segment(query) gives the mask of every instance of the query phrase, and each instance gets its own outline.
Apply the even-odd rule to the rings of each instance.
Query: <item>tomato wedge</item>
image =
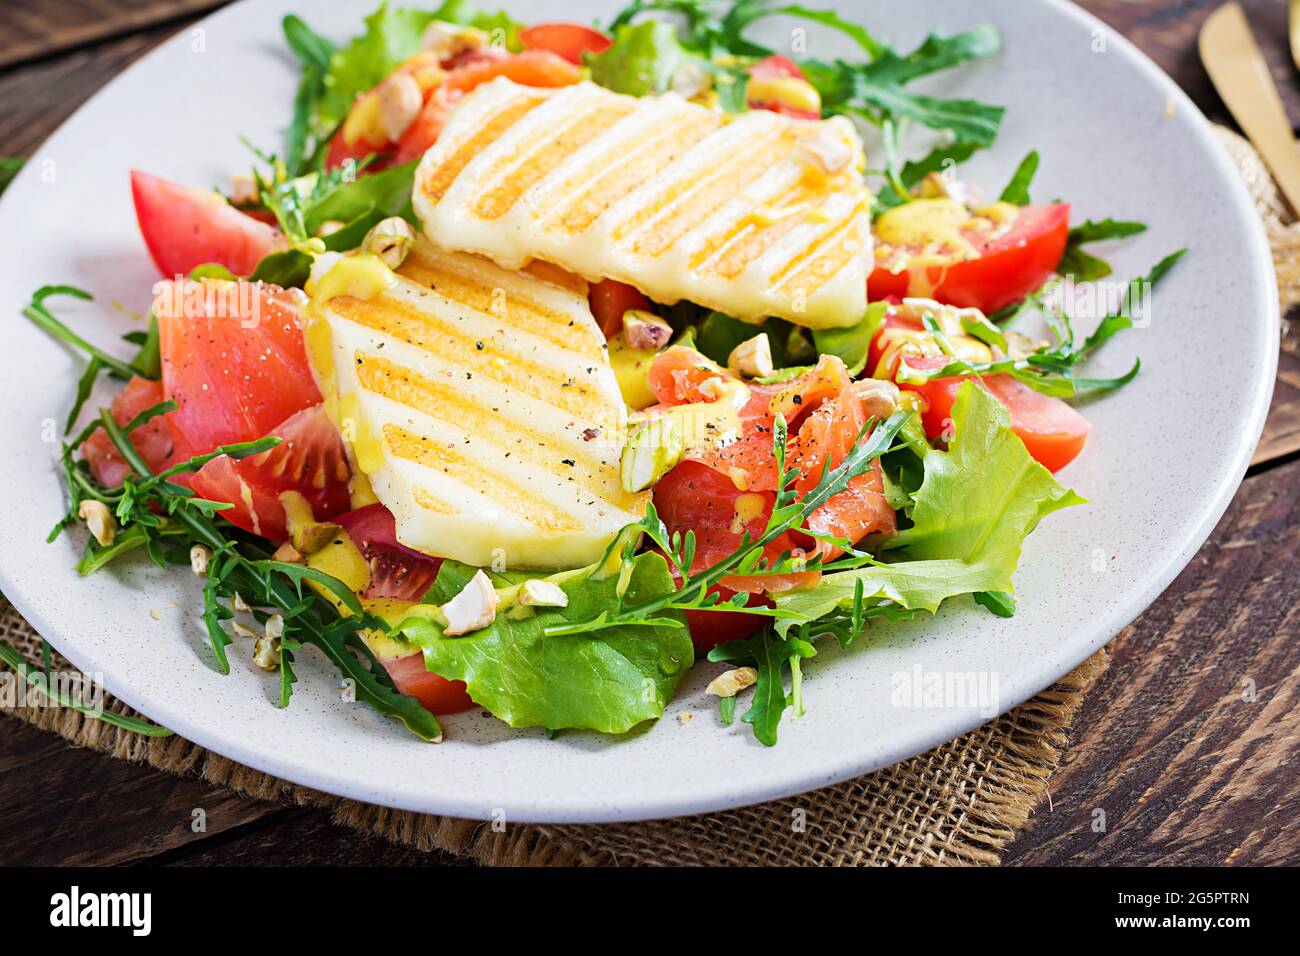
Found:
[[[582,77],[581,69],[555,53],[544,50],[530,50],[522,53],[505,56],[475,59],[449,72],[443,82],[429,94],[419,115],[396,144],[392,162],[399,165],[419,158],[437,139],[453,108],[464,95],[483,83],[502,76],[522,85],[538,87],[558,87],[576,84]]]
[[[819,102],[819,97],[798,65],[787,57],[772,54],[752,66],[749,71],[751,79],[747,100],[750,108],[766,110],[799,119],[818,120],[822,117],[820,109],[811,107]],[[798,101],[805,102],[807,107],[789,101],[792,93],[796,95]],[[785,94],[783,98],[768,94],[769,89]]]
[[[370,583],[360,596],[365,599],[389,599],[403,601],[420,601],[436,578],[441,560],[407,548],[396,539],[394,516],[381,504],[372,504],[346,513],[335,519],[347,532],[370,568]],[[436,714],[449,714],[474,706],[463,681],[446,679],[427,670],[422,652],[417,652],[406,656],[383,660],[382,664],[399,691],[415,698],[429,711]]]
[[[245,530],[273,540],[287,539],[286,512],[279,496],[286,491],[296,491],[306,499],[316,520],[330,519],[348,510],[350,470],[340,436],[320,404],[296,413],[269,433],[282,439],[280,444],[264,453],[239,460],[223,455],[205,464],[191,479],[191,489],[201,497],[234,505],[219,514]]]
[[[181,406],[169,416],[178,457],[185,458],[209,452],[222,444],[255,440],[265,436],[295,413],[322,402],[306,357],[301,322],[302,293],[263,284],[208,280],[161,283],[153,308],[158,319],[165,395]]]
[[[475,706],[467,691],[466,684],[459,680],[449,680],[427,670],[422,651],[407,656],[386,660],[381,662],[397,689],[402,693],[415,698],[427,710],[437,715],[453,714]]]
[[[980,380],[985,388],[1008,408],[1013,431],[1021,438],[1032,457],[1054,473],[1064,468],[1082,451],[1091,425],[1077,410],[1059,398],[1042,394],[1008,374],[984,375]],[[914,391],[924,396],[927,406],[923,413],[923,420],[928,437],[941,437],[950,424],[952,407],[959,389],[970,377],[957,376],[932,380],[920,385],[900,384],[900,388]],[[944,366],[946,359],[908,357],[908,365],[932,371]]]
[[[132,192],[139,226],[152,260],[165,278],[188,275],[195,267],[209,263],[222,265],[237,275],[250,275],[263,257],[283,241],[277,229],[236,209],[214,192],[169,182],[134,169],[131,173]]]
[[[762,534],[774,503],[777,478],[772,439],[775,415],[778,410],[790,420],[786,460],[799,467],[798,490],[806,492],[817,483],[824,461],[837,466],[852,447],[866,419],[864,403],[839,359],[825,355],[817,368],[785,384],[749,387],[749,397],[740,411],[741,435],[726,445],[693,447],[682,461],[653,487],[654,503],[669,531],[695,531],[697,543],[694,571],[709,566],[738,548],[746,530],[753,538]],[[894,533],[897,517],[885,500],[880,472],[875,468],[856,479],[814,513],[808,521],[808,529],[857,541],[871,533]],[[650,369],[650,383],[662,404],[648,413],[676,404],[713,401],[719,393],[706,385],[710,378],[727,378],[723,372],[692,350],[679,347],[661,352]],[[767,576],[727,577],[721,584],[732,591],[771,592],[815,585],[819,575],[816,571]],[[809,554],[820,549],[833,556],[838,549],[794,531],[769,544],[768,557],[800,549]]]
[[[435,581],[442,560],[403,546],[395,535],[395,518],[383,504],[372,504],[346,513],[335,519],[348,533],[370,566],[370,583],[360,597],[391,599],[405,601],[420,601]]]
[[[105,487],[116,487],[132,471],[102,428],[96,432],[82,445],[82,452],[96,480]],[[110,412],[118,425],[124,425],[141,412],[164,401],[164,391],[162,382],[134,376],[110,404]],[[154,473],[162,469],[173,452],[173,437],[164,415],[153,419],[130,434],[131,444]]]
[[[977,252],[974,258],[926,265],[910,271],[907,264],[927,243],[920,240],[905,246],[879,247],[876,266],[868,281],[868,295],[872,301],[911,295],[921,296],[959,307],[976,307],[989,315],[1041,288],[1058,267],[1068,239],[1070,208],[1068,204],[1022,207],[1008,229],[994,231],[992,240],[982,240],[977,232],[967,235]]]
[[[607,36],[589,27],[572,23],[556,22],[535,25],[520,31],[519,41],[526,50],[542,50],[552,52],[577,65],[582,65],[584,53],[598,54],[612,45],[612,40]]]
[[[613,280],[605,279],[589,287],[589,305],[598,324],[607,339],[611,339],[620,333],[622,329],[624,313],[629,310],[650,310],[650,300],[632,286]]]

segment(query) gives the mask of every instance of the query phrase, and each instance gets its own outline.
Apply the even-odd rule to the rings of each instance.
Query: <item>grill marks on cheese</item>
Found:
[[[502,77],[477,89],[463,100],[417,171],[413,201],[427,233],[439,246],[480,253],[511,269],[539,259],[558,264],[591,280],[612,278],[631,283],[658,301],[690,300],[750,320],[773,314],[813,327],[854,324],[865,310],[865,284],[872,265],[868,191],[861,177],[862,147],[847,121],[803,122],[759,110],[729,118],[670,94],[638,100],[585,83],[552,91],[521,87]],[[841,173],[825,174],[800,146],[816,136],[841,138],[856,162]]]
[[[617,466],[626,430],[626,412],[598,330],[587,305],[585,282],[547,263],[511,273],[475,256],[443,252],[421,239],[389,290],[368,300],[342,295],[313,305],[317,321],[327,325],[332,374],[318,376],[332,388],[346,438],[349,415],[355,415],[356,459],[364,466],[376,495],[395,514],[398,538],[411,547],[481,566],[504,560],[512,567],[565,568],[597,561],[619,528],[643,516],[646,497],[623,492]]]

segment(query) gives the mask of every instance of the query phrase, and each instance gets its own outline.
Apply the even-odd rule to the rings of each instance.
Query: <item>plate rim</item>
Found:
[[[845,749],[815,765],[801,765],[793,772],[774,764],[763,786],[732,792],[726,780],[707,780],[687,794],[628,807],[608,804],[567,804],[556,799],[510,815],[513,821],[528,823],[602,823],[660,819],[722,810],[761,803],[829,786],[915,756],[984,724],[958,711],[880,758],[860,748],[852,754]],[[1202,547],[1237,494],[1265,425],[1276,378],[1280,332],[1280,306],[1276,296],[1267,295],[1259,326],[1267,342],[1265,368],[1250,397],[1250,421],[1237,432],[1230,467],[1224,468],[1213,492],[1202,497],[1202,518],[1156,572],[1147,574],[1147,586],[1121,610],[1110,611],[1092,642],[1056,645],[1070,650],[1045,655],[1029,679],[1003,700],[1003,714],[1050,686],[1112,640],[1160,596]],[[62,641],[47,637],[71,663],[85,671],[105,673],[104,690],[195,744],[251,768],[298,785],[386,807],[484,820],[482,804],[440,796],[436,807],[393,789],[373,791],[346,773],[295,759],[294,751],[265,757],[227,737],[213,741],[200,718],[191,720],[183,708],[140,707],[134,689],[120,694],[104,671],[78,649],[69,654]],[[1240,176],[1203,113],[1183,90],[1141,50],[1094,15],[1064,0],[1036,0],[1039,4],[1094,30],[1098,30],[1175,102],[1177,109],[1190,115],[1193,129],[1229,185],[1233,205],[1247,223],[1253,248],[1247,257],[1259,267],[1265,289],[1276,289],[1276,278],[1263,224]],[[32,151],[36,154],[119,81],[155,58],[180,37],[179,32],[114,76]],[[44,638],[59,628],[20,593],[15,593],[5,567],[0,563],[0,586],[12,604]],[[258,0],[239,0],[195,22],[194,27],[239,13]],[[37,171],[29,164],[5,192],[23,190]]]

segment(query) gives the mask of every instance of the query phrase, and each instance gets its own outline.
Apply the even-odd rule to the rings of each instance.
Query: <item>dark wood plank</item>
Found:
[[[439,852],[428,853],[333,824],[327,812],[316,810],[301,810],[275,819],[246,833],[233,834],[228,838],[219,838],[182,851],[164,854],[149,863],[176,866],[361,866],[473,867],[477,865],[472,860]]]
[[[4,0],[3,16],[0,20],[0,69],[111,38],[146,30],[159,24],[195,15],[224,4],[228,0],[149,0],[127,3],[96,0]]]
[[[1214,88],[1199,58],[1197,39],[1205,19],[1226,0],[1077,0],[1078,4],[1124,35],[1160,65],[1213,120],[1231,123],[1230,115]],[[1267,60],[1273,77],[1281,93],[1293,126],[1300,126],[1300,77],[1289,51],[1286,0],[1240,0],[1258,43]]]
[[[1276,460],[1300,451],[1300,306],[1283,321],[1277,380],[1268,419],[1254,458],[1254,465]]]
[[[1061,770],[1051,779],[1051,806],[1041,806],[1003,858],[1010,864],[1207,865],[1242,863],[1257,865],[1300,863],[1300,824],[1294,795],[1300,790],[1300,764],[1293,759],[1300,720],[1300,462],[1290,462],[1249,478],[1206,547],[1155,605],[1111,644],[1112,666],[1086,699]],[[1092,829],[1098,810],[1105,813],[1105,831]]]
[[[58,58],[28,65],[18,69],[0,73],[0,154],[30,156],[43,141],[87,99],[124,68],[184,25],[172,24],[125,37],[96,47],[76,51]]]
[[[289,811],[277,805],[246,800],[195,779],[177,777],[91,751],[71,747],[61,739],[9,717],[0,718],[0,865],[106,865],[131,862],[209,839]],[[196,832],[192,829],[196,810],[204,811],[206,831]]]
[[[1065,767],[1054,783],[1054,809],[1043,808],[1006,857],[1009,862],[1296,862],[1296,830],[1274,809],[1296,790],[1279,743],[1296,733],[1295,718],[1281,715],[1295,687],[1296,493],[1300,464],[1290,464],[1250,479],[1214,540],[1155,607],[1112,645],[1117,663],[1086,705]],[[427,855],[335,827],[323,811],[292,810],[242,800],[205,786],[71,747],[11,720],[0,721],[0,771],[0,818],[0,863],[114,863],[147,859],[172,863],[453,863],[455,858]],[[184,24],[172,24],[0,74],[0,129],[5,153],[27,154],[107,79]],[[1195,55],[1195,33],[1217,2],[1086,0],[1081,4],[1127,35],[1175,77],[1212,118],[1228,118]],[[1273,413],[1257,460],[1272,460],[1300,449],[1300,344],[1286,337]],[[1246,8],[1296,121],[1300,119],[1300,86],[1285,50],[1285,15],[1282,0],[1248,0]],[[1238,679],[1253,676],[1262,694],[1255,704],[1240,703]],[[208,811],[208,833],[195,834],[187,828],[195,806]],[[1108,832],[1096,835],[1089,829],[1095,807],[1108,811]],[[96,781],[92,794],[84,794],[86,780]]]

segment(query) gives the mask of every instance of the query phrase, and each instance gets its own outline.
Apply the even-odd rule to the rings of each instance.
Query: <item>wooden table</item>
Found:
[[[1051,797],[1004,856],[1012,864],[1260,864],[1300,862],[1300,815],[1295,813],[1300,761],[1293,760],[1300,721],[1300,346],[1288,321],[1271,416],[1255,462],[1230,509],[1205,547],[1155,605],[1111,644],[1114,664],[1086,700],[1063,767],[1051,783]],[[204,785],[69,747],[56,738],[5,718],[0,735],[0,845],[4,863],[351,864],[457,865],[453,858],[396,847],[334,825],[324,813],[247,801]],[[0,138],[4,153],[30,155],[53,129],[116,72],[217,2],[208,0],[161,0],[131,5],[130,12],[93,0],[6,0],[0,16]],[[1212,119],[1228,119],[1195,54],[1195,33],[1219,0],[1085,0],[1084,5],[1126,35],[1171,73]],[[1245,5],[1282,88],[1294,123],[1300,121],[1300,80],[1286,52],[1284,0],[1248,0]],[[204,808],[209,826],[202,835],[190,831],[191,810]],[[1107,813],[1104,833],[1091,828],[1097,808]]]

